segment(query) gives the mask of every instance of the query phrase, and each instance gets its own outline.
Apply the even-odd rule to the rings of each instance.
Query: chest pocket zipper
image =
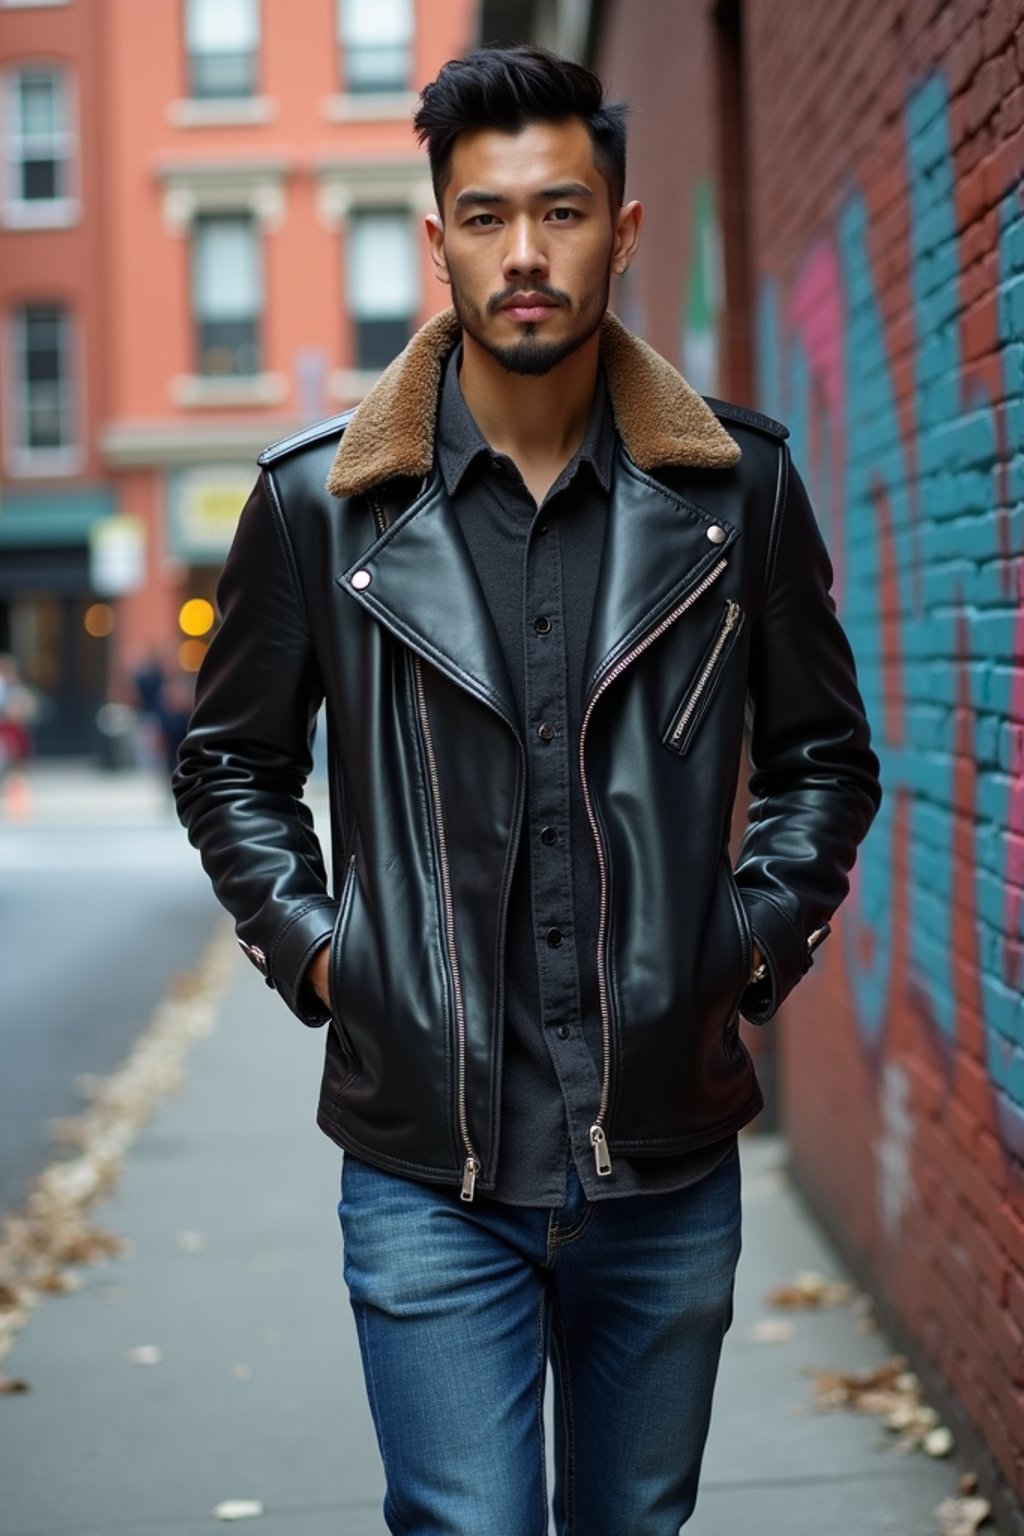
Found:
[[[700,666],[695,680],[684,698],[663,738],[664,745],[683,756],[688,751],[696,731],[712,700],[726,663],[744,623],[743,610],[737,602],[728,598],[719,628]]]

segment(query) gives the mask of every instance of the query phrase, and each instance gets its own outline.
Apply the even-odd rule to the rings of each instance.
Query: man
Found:
[[[175,784],[182,816],[249,955],[304,1023],[328,1026],[319,1125],[345,1150],[341,1210],[347,1279],[386,1476],[388,1530],[412,1536],[540,1536],[547,1528],[541,1403],[549,1353],[557,1377],[555,1527],[584,1536],[669,1536],[692,1512],[739,1247],[738,1133],[763,1103],[737,1017],[765,1023],[812,962],[879,800],[877,770],[850,654],[828,594],[831,570],[781,426],[749,410],[701,400],[671,367],[606,313],[610,284],[636,253],[642,210],[624,199],[625,118],[588,71],[536,49],[484,50],[448,64],[423,94],[415,125],[428,150],[439,212],[426,220],[431,257],[455,308],[427,324],[354,412],[268,449],[221,581],[222,625],[210,649]],[[302,795],[312,720],[325,697],[330,741],[333,895]],[[752,815],[734,872],[727,843],[749,705]]]

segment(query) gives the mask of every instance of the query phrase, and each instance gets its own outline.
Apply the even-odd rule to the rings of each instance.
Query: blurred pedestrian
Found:
[[[38,693],[23,680],[17,660],[11,653],[0,653],[0,779],[29,761],[34,751],[32,728],[41,713],[41,703]]]
[[[161,716],[165,683],[165,671],[163,662],[158,652],[153,650],[146,660],[131,673],[131,682],[135,697],[139,759],[145,767],[152,768],[165,762],[164,734]]]
[[[738,1017],[765,1024],[812,963],[879,801],[878,768],[848,646],[829,595],[830,565],[782,426],[755,412],[698,396],[668,364],[606,312],[610,286],[636,255],[642,209],[624,198],[625,116],[586,69],[536,48],[482,50],[448,64],[423,94],[415,123],[429,154],[438,211],[426,219],[431,259],[455,306],[426,325],[355,411],[265,452],[220,583],[221,626],[209,649],[176,782],[179,809],[250,958],[304,1023],[329,1025],[318,1123],[345,1150],[341,1205],[346,1275],[387,1482],[386,1524],[408,1536],[541,1536],[548,1526],[542,1408],[547,1358],[557,1374],[555,1530],[595,1536],[675,1536],[692,1513],[740,1243],[738,1133],[763,1103]],[[326,694],[332,802],[333,894],[303,799],[311,723]],[[727,838],[748,706],[752,715],[753,809],[734,871]]]

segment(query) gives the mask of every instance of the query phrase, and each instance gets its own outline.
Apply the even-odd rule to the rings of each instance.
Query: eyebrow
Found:
[[[453,209],[460,209],[469,205],[483,205],[487,206],[507,203],[508,199],[504,194],[476,188],[468,188],[458,194],[453,203]],[[553,201],[567,197],[584,198],[592,198],[594,194],[592,189],[581,183],[567,182],[542,189],[536,196],[542,199]]]

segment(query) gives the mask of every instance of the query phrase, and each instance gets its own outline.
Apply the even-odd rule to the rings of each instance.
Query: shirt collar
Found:
[[[465,402],[459,378],[462,350],[461,342],[449,356],[445,365],[439,401],[436,443],[437,460],[449,495],[455,495],[468,469],[480,454],[494,455]],[[588,462],[605,493],[610,490],[616,433],[603,370],[599,373],[597,387],[586,432],[578,452],[559,478],[570,478],[579,464]]]

